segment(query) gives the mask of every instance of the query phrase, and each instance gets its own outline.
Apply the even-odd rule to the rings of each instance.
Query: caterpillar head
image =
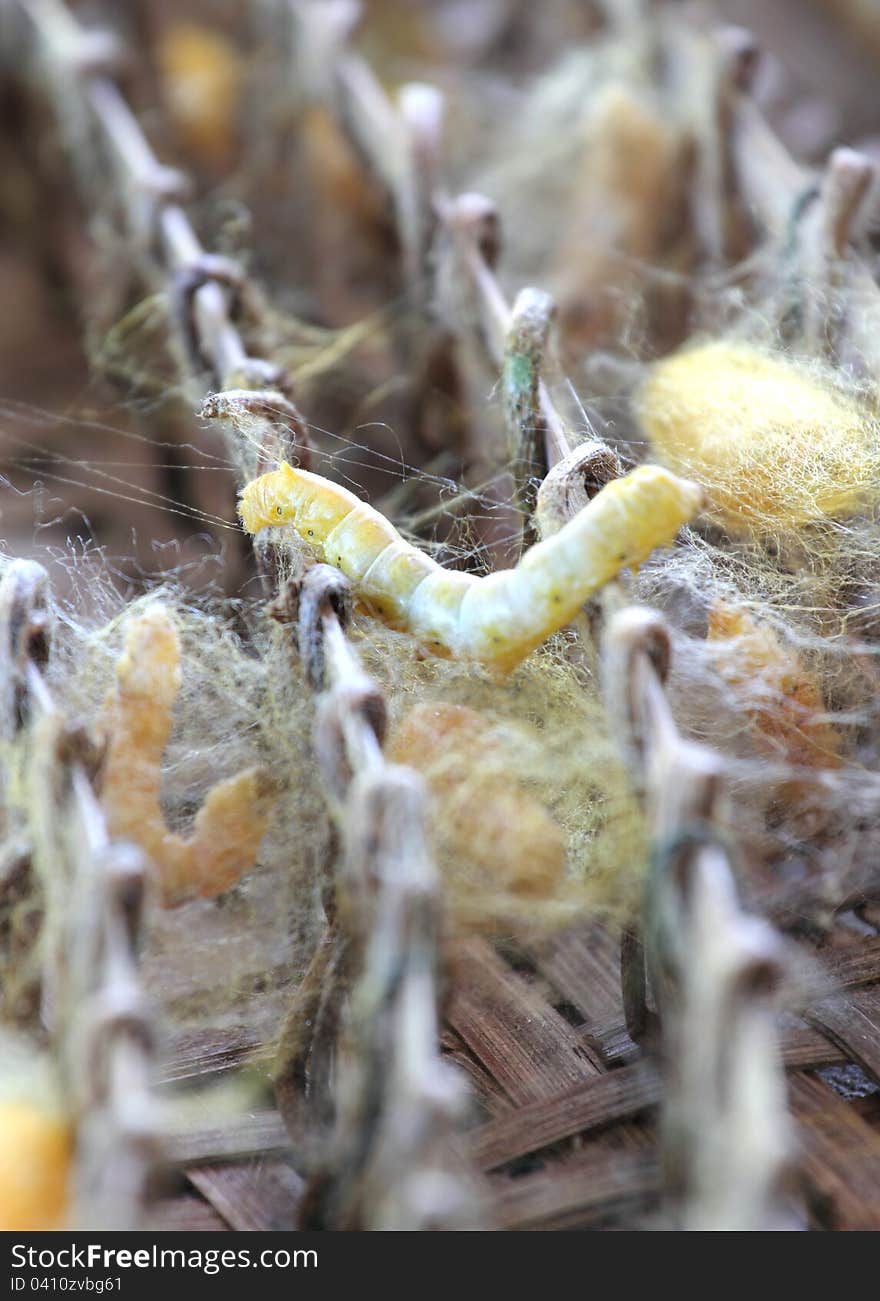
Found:
[[[254,534],[267,527],[296,523],[298,504],[298,495],[294,490],[296,483],[296,472],[288,463],[282,462],[278,470],[262,475],[246,485],[239,500],[238,512],[245,530],[250,534]]]

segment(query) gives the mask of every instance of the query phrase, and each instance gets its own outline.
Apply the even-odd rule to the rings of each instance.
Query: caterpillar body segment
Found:
[[[550,635],[572,621],[590,595],[625,568],[642,563],[656,547],[671,542],[680,528],[698,513],[703,503],[703,489],[656,466],[643,466],[604,487],[593,500],[554,535],[528,549],[516,568],[477,578],[461,604],[459,635],[463,647],[453,653],[481,660],[515,664]]]
[[[290,524],[329,563],[341,569],[354,583],[360,596],[380,617],[411,632],[434,651],[506,667],[514,666],[546,638],[570,622],[591,594],[626,567],[642,563],[655,548],[671,542],[679,529],[699,512],[705,499],[701,487],[658,466],[645,465],[606,485],[595,498],[557,533],[529,549],[516,567],[482,577],[445,569],[425,553],[405,542],[387,519],[347,490],[324,478],[285,464],[245,486],[239,508],[244,528],[253,534],[267,527]]]

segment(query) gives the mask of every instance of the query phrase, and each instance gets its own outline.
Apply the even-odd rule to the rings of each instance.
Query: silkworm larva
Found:
[[[112,837],[134,841],[144,849],[154,864],[163,904],[172,906],[194,896],[213,897],[232,886],[254,865],[275,795],[266,771],[252,768],[217,783],[208,791],[189,836],[178,835],[167,826],[160,800],[162,758],[172,732],[172,712],[181,684],[181,644],[169,611],[157,603],[129,622],[124,653],[116,663],[116,684],[107,701],[104,722],[108,742],[100,796]]]
[[[655,548],[672,541],[680,527],[699,513],[705,498],[701,487],[657,466],[645,465],[609,484],[555,535],[529,548],[516,567],[483,577],[445,569],[426,554],[403,540],[390,521],[350,492],[324,478],[285,464],[245,486],[238,509],[245,529],[252,534],[270,526],[291,525],[328,562],[343,571],[372,610],[387,621],[412,633],[433,651],[510,668],[575,616],[590,595],[624,568],[642,563]]]

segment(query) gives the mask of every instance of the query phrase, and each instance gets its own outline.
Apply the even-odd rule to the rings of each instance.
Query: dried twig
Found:
[[[328,933],[318,955],[318,966],[296,998],[296,1014],[315,1013],[332,962],[341,960],[356,975],[347,1026],[338,1050],[336,1131],[305,1200],[305,1223],[339,1227],[414,1229],[463,1227],[473,1221],[473,1199],[463,1178],[453,1170],[451,1138],[461,1120],[466,1099],[460,1077],[440,1059],[438,1048],[438,885],[424,840],[424,787],[412,771],[387,764],[382,754],[386,710],[381,692],[363,672],[343,633],[350,601],[345,578],[327,565],[311,568],[299,591],[290,591],[275,612],[290,619],[298,605],[300,651],[308,680],[322,692],[315,729],[315,751],[341,825],[344,851],[336,880]],[[287,1089],[308,1079],[312,1092],[328,1073],[327,1025],[308,1043],[299,1027],[288,1021],[282,1076]],[[333,996],[331,1023],[335,1026],[339,1010],[338,995]]]
[[[11,563],[0,582],[0,745],[5,761],[0,769],[0,817],[3,821],[4,851],[0,869],[0,948],[3,973],[2,1006],[12,1018],[28,1020],[39,1004],[40,980],[38,965],[33,958],[33,946],[42,924],[43,901],[33,866],[32,838],[24,811],[10,798],[16,764],[15,743],[29,723],[30,707],[27,684],[28,663],[45,664],[48,656],[48,580],[45,570],[35,562],[22,560]]]
[[[748,84],[738,86],[734,83],[731,87],[729,111],[729,142],[732,172],[731,182],[754,218],[768,235],[781,246],[785,243],[798,196],[806,194],[813,187],[814,179],[810,169],[795,161],[770,127],[749,94]]]
[[[847,272],[845,262],[852,257],[852,246],[858,227],[858,220],[876,174],[874,165],[869,158],[850,149],[840,147],[831,154],[818,188],[817,201],[804,217],[802,238],[804,315],[803,328],[806,341],[814,349],[834,356],[843,322],[845,299],[841,291]]]
[[[243,482],[254,476],[262,459],[291,459],[290,430],[294,431],[298,446],[308,446],[305,423],[292,406],[290,381],[274,363],[249,355],[235,318],[251,295],[243,272],[234,262],[205,252],[181,204],[190,192],[185,177],[157,160],[138,122],[112,78],[119,67],[115,44],[105,33],[85,32],[60,0],[16,0],[30,18],[40,57],[48,66],[50,83],[66,88],[58,113],[70,143],[72,160],[89,192],[94,150],[81,148],[83,132],[96,132],[114,167],[117,194],[149,276],[163,278],[169,299],[175,307],[186,367],[203,382],[206,370],[210,385],[221,390],[249,390],[248,408],[258,429],[245,438],[236,417],[243,404],[233,395],[216,394],[208,413],[222,420],[228,432],[228,446]],[[70,110],[80,133],[71,132]],[[260,390],[262,401],[255,401],[253,390]],[[284,400],[275,400],[280,389]]]
[[[758,52],[754,38],[744,29],[728,27],[721,30],[708,42],[699,37],[684,46],[690,56],[679,71],[692,103],[693,124],[698,144],[695,183],[693,189],[693,214],[695,228],[710,263],[718,265],[741,256],[745,250],[747,235],[745,214],[737,207],[739,196],[733,183],[732,142],[738,98],[749,89],[755,71]]]
[[[678,1224],[685,1229],[797,1228],[785,1194],[792,1154],[792,1133],[774,1021],[774,999],[788,969],[782,939],[764,921],[741,912],[730,864],[716,821],[722,786],[721,762],[710,750],[684,740],[678,733],[662,689],[671,653],[665,625],[654,612],[631,609],[618,614],[609,627],[605,651],[608,703],[629,743],[630,761],[641,784],[653,831],[654,855],[647,900],[645,943],[648,969],[661,1020],[666,1077],[663,1123],[666,1188]],[[631,1034],[639,1035],[643,1020],[637,975],[629,974]],[[633,962],[642,961],[637,947],[630,955]]]
[[[537,533],[542,540],[557,532],[586,505],[605,485],[623,474],[623,465],[616,452],[603,443],[592,440],[582,443],[550,469],[538,488],[534,510]]]
[[[821,174],[794,161],[748,95],[757,52],[748,34],[732,28],[718,36],[723,47],[728,46],[734,74],[725,93],[725,137],[729,148],[728,193],[746,207],[770,246],[788,266],[789,287],[780,312],[794,318],[782,322],[788,333],[796,329],[808,347],[848,363],[858,362],[875,378],[880,370],[876,347],[876,322],[880,315],[880,288],[856,249],[877,174],[873,160],[849,148],[835,148]]]
[[[512,310],[502,369],[502,388],[509,454],[513,471],[517,504],[527,520],[531,516],[534,502],[534,484],[544,479],[547,471],[544,443],[544,421],[541,409],[541,374],[547,341],[554,311],[553,299],[541,291],[527,288],[520,292]],[[528,545],[529,531],[524,529],[523,545]]]
[[[368,63],[350,45],[350,39],[363,11],[356,0],[266,0],[269,21],[289,47],[294,83],[310,102],[326,104],[370,174],[376,178],[390,200],[401,247],[404,276],[416,303],[426,304],[429,284],[428,257],[435,218],[432,200],[437,183],[445,106],[441,91],[425,83],[408,83],[401,87],[395,104],[388,96]]]
[[[498,213],[491,201],[479,194],[465,193],[453,199],[442,197],[438,200],[440,223],[435,249],[437,298],[440,313],[453,328],[467,337],[472,333],[470,299],[479,322],[478,336],[490,364],[498,371],[504,371],[506,350],[517,351],[521,329],[535,323],[534,314],[550,316],[550,299],[520,298],[518,315],[514,318],[493,272],[500,250],[500,234]],[[543,380],[537,377],[536,403],[543,432],[546,462],[551,467],[570,451],[570,439]],[[535,368],[539,367],[543,346],[535,347],[541,332],[532,330],[531,346]],[[523,387],[527,390],[530,381],[525,378]],[[522,319],[531,315],[531,323]]]
[[[26,776],[34,844],[34,861],[45,898],[43,1005],[76,1126],[77,1137],[73,1221],[78,1227],[136,1228],[148,1200],[158,1156],[157,1129],[151,1094],[152,1028],[139,983],[136,949],[145,882],[145,863],[135,847],[111,843],[90,780],[97,758],[85,734],[70,727],[54,705],[43,675],[49,649],[46,575],[38,565],[25,561],[11,563],[0,586],[0,604],[16,650],[17,682],[12,700],[15,730],[28,731],[29,753]]]

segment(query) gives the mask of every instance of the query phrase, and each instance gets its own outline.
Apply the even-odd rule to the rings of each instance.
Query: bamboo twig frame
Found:
[[[268,25],[280,32],[287,48],[294,84],[307,100],[328,106],[357,155],[388,196],[400,245],[404,277],[414,302],[425,307],[430,286],[429,258],[435,219],[433,202],[439,176],[445,103],[439,89],[418,81],[401,85],[395,103],[387,94],[367,61],[351,47],[351,36],[363,13],[358,0],[264,0]]]
[[[58,116],[72,147],[78,139],[67,121],[68,108],[80,131],[95,132],[108,158],[117,195],[148,275],[163,282],[176,316],[184,365],[201,385],[216,390],[204,416],[222,421],[241,484],[254,476],[266,461],[308,461],[308,428],[293,403],[290,380],[275,363],[250,355],[236,321],[251,294],[243,270],[231,260],[205,251],[183,207],[191,189],[185,175],[157,160],[141,127],[113,78],[119,67],[118,47],[106,33],[85,31],[60,0],[16,0],[30,20],[39,59],[50,67],[49,82],[65,88]],[[88,194],[91,152],[70,147],[71,159]],[[251,417],[250,438],[241,437],[241,415]]]
[[[540,373],[553,306],[550,298],[525,289],[512,313],[494,273],[500,250],[500,222],[494,203],[480,194],[467,193],[452,197],[438,195],[439,227],[435,238],[436,296],[440,313],[457,333],[468,339],[471,328],[459,302],[463,285],[464,295],[475,300],[478,323],[478,337],[490,365],[504,374],[515,391],[506,395],[508,418],[521,427],[523,419],[513,413],[518,404],[526,410],[534,409],[543,438],[544,452],[548,469],[570,451],[571,440]],[[530,361],[521,376],[516,375],[514,356],[522,349],[524,329],[530,336],[526,351]]]
[[[773,1007],[787,975],[787,954],[780,936],[762,919],[745,914],[738,904],[733,872],[716,820],[724,782],[721,760],[705,747],[687,741],[678,734],[663,689],[672,650],[662,618],[650,610],[628,609],[617,614],[608,627],[604,649],[607,704],[619,728],[644,797],[653,836],[653,859],[646,898],[643,957],[639,943],[624,946],[624,999],[632,1036],[642,1038],[651,1019],[646,1012],[646,974],[658,1008],[665,1079],[661,1129],[667,1206],[677,1227],[692,1230],[752,1230],[802,1227],[791,1203],[790,1180],[794,1146]]]
[[[413,770],[387,763],[382,754],[386,715],[383,694],[363,670],[343,631],[351,605],[347,579],[329,565],[316,565],[275,604],[275,618],[298,623],[299,650],[307,680],[319,695],[314,737],[315,753],[340,826],[342,850],[328,900],[328,931],[303,990],[295,998],[279,1064],[279,1081],[289,1102],[296,1087],[320,1093],[329,1082],[334,1030],[341,1025],[336,1046],[334,1131],[304,1200],[304,1227],[415,1230],[473,1227],[476,1210],[475,1192],[455,1158],[454,1137],[467,1112],[467,1094],[461,1077],[438,1053],[441,925],[439,883],[425,841],[425,787]],[[311,1039],[302,1027],[308,1004],[313,1006],[339,957],[353,980],[349,1014],[342,1023],[338,996],[331,996],[330,1025],[317,1018]]]
[[[5,732],[27,746],[25,777],[31,813],[34,864],[44,899],[42,1003],[76,1133],[72,1223],[75,1228],[129,1230],[140,1226],[152,1195],[159,1158],[158,1119],[152,1093],[154,1034],[138,974],[137,945],[146,885],[146,863],[133,845],[111,842],[91,781],[97,757],[86,733],[71,728],[53,701],[43,674],[50,652],[50,623],[47,574],[36,562],[13,561],[0,581],[0,655],[6,688]]]

